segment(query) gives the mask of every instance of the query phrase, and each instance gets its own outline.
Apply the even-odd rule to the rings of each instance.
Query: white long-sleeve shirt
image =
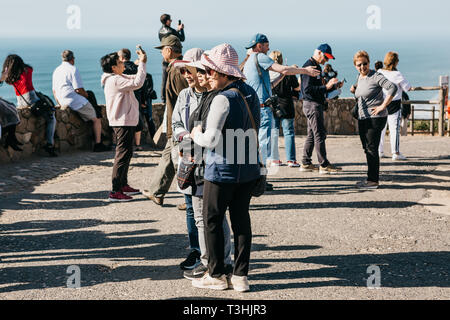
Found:
[[[377,71],[382,74],[390,81],[396,85],[398,89],[393,101],[400,100],[402,99],[402,95],[403,91],[409,91],[412,87],[408,81],[405,78],[400,71],[392,71],[381,69]],[[388,95],[388,94],[386,89],[383,89],[384,98]]]

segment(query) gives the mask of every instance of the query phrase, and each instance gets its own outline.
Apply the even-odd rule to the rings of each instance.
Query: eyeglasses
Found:
[[[366,66],[370,63],[367,62],[362,63],[355,65],[359,68],[362,66]]]

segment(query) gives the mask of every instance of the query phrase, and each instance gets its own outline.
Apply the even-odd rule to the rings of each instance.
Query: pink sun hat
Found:
[[[205,66],[220,73],[238,78],[245,79],[245,75],[240,71],[239,66],[239,59],[238,55],[236,51],[231,45],[227,44],[222,44],[215,47],[208,52],[208,54],[203,54],[201,58],[201,63]]]
[[[177,60],[173,62],[173,66],[177,68],[182,68],[187,66],[191,63],[193,62],[200,61],[201,57],[204,52],[202,49],[198,48],[193,48],[185,52],[183,59],[184,60]]]

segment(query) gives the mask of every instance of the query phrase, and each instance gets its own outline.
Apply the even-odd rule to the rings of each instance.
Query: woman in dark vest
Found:
[[[251,192],[260,176],[260,168],[258,162],[257,133],[260,123],[260,111],[259,100],[255,91],[241,80],[246,78],[239,69],[238,56],[234,48],[227,44],[223,44],[212,49],[208,55],[203,55],[201,61],[208,73],[212,89],[221,91],[212,101],[205,131],[199,126],[192,131],[191,135],[195,143],[208,149],[206,159],[204,191],[204,208],[205,234],[209,257],[208,262],[208,273],[202,278],[192,282],[194,287],[221,290],[226,290],[231,284],[235,291],[249,291],[248,275],[252,235],[249,208]],[[227,279],[224,261],[224,238],[222,225],[224,216],[227,209],[229,209],[232,228],[234,234],[235,252],[235,265],[231,279]]]

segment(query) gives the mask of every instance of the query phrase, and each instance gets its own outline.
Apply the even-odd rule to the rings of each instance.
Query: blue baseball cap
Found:
[[[316,49],[322,52],[328,59],[335,59],[335,57],[333,56],[331,47],[327,44],[322,44]]]
[[[248,49],[253,48],[256,44],[261,43],[268,43],[269,41],[267,37],[264,35],[259,33],[254,36],[253,37],[250,42],[248,46],[244,48]]]

